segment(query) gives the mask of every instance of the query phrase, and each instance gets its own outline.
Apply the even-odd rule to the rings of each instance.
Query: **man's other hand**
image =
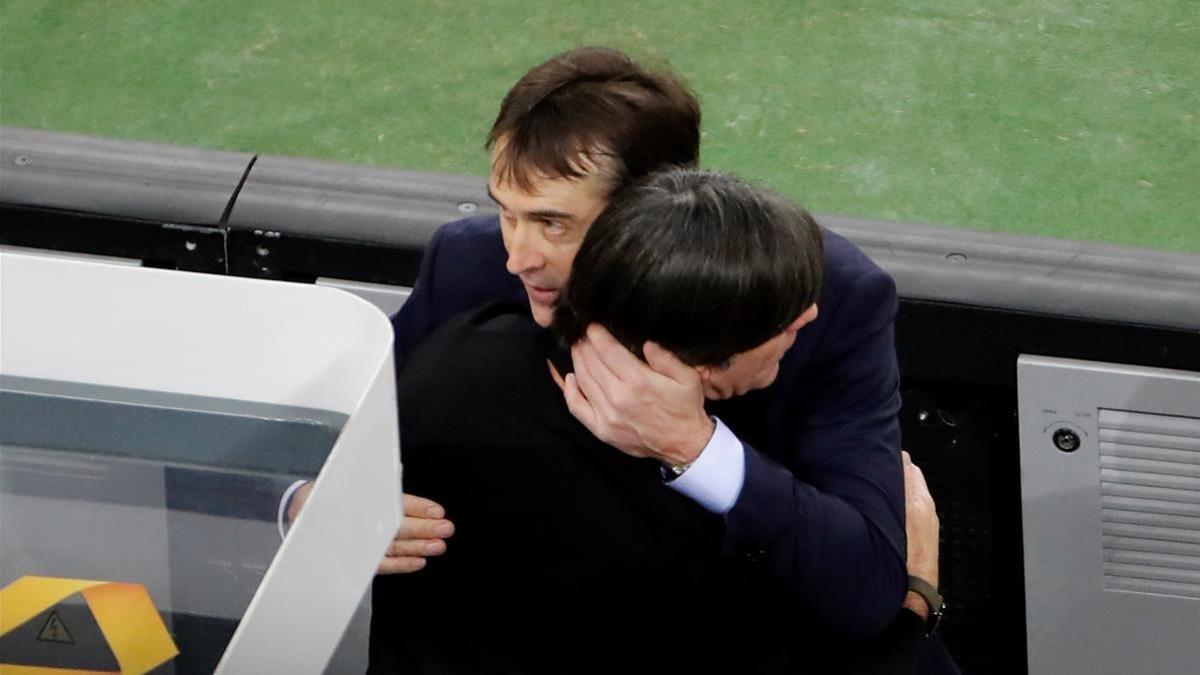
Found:
[[[905,516],[907,543],[907,564],[908,574],[923,579],[937,588],[939,583],[938,568],[940,522],[937,515],[935,505],[921,470],[911,460],[909,453],[902,451],[905,486]],[[930,609],[922,597],[910,591],[903,603],[924,619],[928,617]]]
[[[643,347],[647,362],[642,362],[601,326],[594,324],[588,328],[586,336],[572,347],[572,359],[575,372],[564,379],[563,390],[570,412],[599,439],[634,457],[652,457],[672,465],[686,464],[695,460],[709,442],[716,426],[704,409],[704,392],[699,374],[668,351],[650,342]]]
[[[430,500],[413,495],[403,494],[403,504],[405,516],[376,571],[380,574],[396,574],[413,572],[425,568],[428,557],[441,555],[446,549],[446,539],[454,534],[454,524],[445,518],[445,511],[442,506]],[[289,522],[294,522],[299,515],[313,488],[313,482],[309,482],[297,489],[288,506],[287,515]]]
[[[424,568],[427,563],[427,558],[444,554],[447,546],[446,539],[454,534],[454,524],[445,518],[445,508],[431,500],[404,493],[403,500],[405,517],[377,570],[379,574],[395,574],[415,572]]]
[[[312,490],[315,482],[310,480],[296,489],[287,505],[286,514],[288,523],[294,523],[298,517]]]

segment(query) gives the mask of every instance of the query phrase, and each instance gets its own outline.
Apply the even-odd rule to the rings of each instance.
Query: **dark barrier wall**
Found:
[[[965,672],[1010,674],[1026,671],[1016,387],[1016,356],[1031,354],[1200,371],[1200,256],[1074,242],[820,215],[817,220],[851,239],[895,277],[902,297],[896,332],[902,373],[904,442],[928,477],[943,523],[942,585],[951,605],[943,635]],[[440,175],[2,128],[0,132],[0,244],[119,256],[159,267],[308,282],[325,277],[403,287],[414,280],[424,245],[439,224],[470,214],[495,211],[482,178]]]

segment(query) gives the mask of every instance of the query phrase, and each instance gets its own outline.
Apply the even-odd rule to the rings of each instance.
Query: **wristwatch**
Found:
[[[908,575],[908,589],[920,595],[926,602],[930,611],[925,623],[925,636],[929,637],[935,634],[941,622],[946,610],[946,604],[944,599],[933,585],[919,577]]]
[[[661,473],[662,477],[665,482],[670,482],[678,478],[684,474],[692,464],[691,462],[676,465],[664,463],[661,464]]]

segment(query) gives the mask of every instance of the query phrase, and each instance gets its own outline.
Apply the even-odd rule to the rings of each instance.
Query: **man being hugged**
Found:
[[[565,398],[573,415],[603,441],[634,457],[654,457],[666,471],[663,488],[685,497],[720,519],[724,559],[748,567],[758,577],[796,594],[796,608],[841,634],[860,638],[876,635],[892,622],[906,596],[904,486],[900,453],[898,372],[892,335],[897,296],[891,278],[844,238],[820,228],[821,264],[808,272],[819,275],[819,292],[769,342],[737,352],[705,375],[659,344],[639,345],[646,362],[637,359],[602,326],[591,326],[571,350],[575,373],[565,381]],[[620,190],[659,167],[695,165],[699,149],[699,105],[683,83],[669,73],[648,71],[612,49],[577,49],[555,57],[529,71],[506,96],[488,139],[494,155],[489,186],[501,212],[444,225],[430,241],[413,294],[395,319],[397,360],[401,365],[420,340],[451,317],[493,299],[522,303],[536,324],[547,327],[588,226]],[[409,495],[404,523],[380,570],[387,573],[424,568],[427,557],[445,552],[454,527],[441,505]],[[508,523],[515,557],[527,543],[523,523]],[[713,316],[717,322],[744,322],[745,316]],[[670,316],[670,302],[652,310]],[[692,336],[703,344],[709,333]]]
[[[566,346],[578,344],[595,325],[602,325],[631,365],[657,350],[666,376],[677,382],[694,382],[698,406],[705,391],[746,393],[770,387],[803,324],[810,323],[822,280],[823,234],[807,212],[779,197],[720,173],[687,168],[656,173],[618,193],[590,227],[545,330],[521,304],[493,302],[448,320],[411,352],[398,385],[406,488],[433,499],[454,515],[458,530],[446,555],[422,573],[376,580],[371,665],[375,672],[631,673],[636,672],[741,673],[911,673],[915,667],[922,623],[906,611],[885,639],[856,643],[809,606],[810,590],[764,573],[753,562],[725,556],[726,523],[719,505],[662,485],[674,475],[657,460],[626,455],[599,441],[568,409],[561,389],[577,378]]]

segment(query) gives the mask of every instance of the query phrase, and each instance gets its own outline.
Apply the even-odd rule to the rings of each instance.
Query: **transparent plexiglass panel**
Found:
[[[294,480],[316,476],[346,419],[343,414],[295,407],[18,377],[0,378],[0,588],[26,576],[129,582],[144,585],[180,653],[154,673],[212,673],[281,543],[277,522],[279,499]],[[0,639],[0,663],[94,670],[118,670],[117,660],[84,600],[77,596],[46,610]]]

